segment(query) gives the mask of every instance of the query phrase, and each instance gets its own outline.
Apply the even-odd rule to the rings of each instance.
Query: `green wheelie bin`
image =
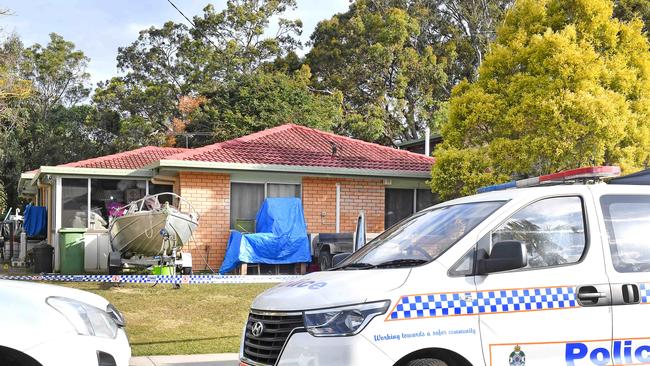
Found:
[[[59,230],[60,238],[59,244],[60,246],[60,270],[61,274],[80,274],[84,273],[84,245],[85,243],[84,238],[85,228],[63,228]]]

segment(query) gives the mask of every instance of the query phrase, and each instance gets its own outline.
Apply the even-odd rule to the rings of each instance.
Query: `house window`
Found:
[[[158,184],[149,183],[149,195],[152,195],[169,192],[174,193],[173,186],[174,185]],[[174,200],[172,195],[167,195],[163,194],[158,196],[158,200],[161,204],[168,203],[174,207]]]
[[[421,210],[436,204],[436,199],[430,190],[426,189],[405,189],[387,188],[385,191],[385,228],[389,228],[398,222]]]
[[[61,178],[61,228],[87,228],[90,220],[91,227],[106,227],[102,220],[108,224],[111,213],[117,208],[144,197],[147,190],[147,180],[119,179],[99,179],[77,178]],[[102,218],[95,223],[95,218]]]
[[[230,211],[231,229],[242,231],[251,231],[251,225],[254,231],[254,221],[257,213],[263,201],[265,193],[265,188],[264,184],[246,183],[232,183],[231,188]]]
[[[82,179],[62,178],[62,195],[61,200],[62,204],[61,213],[61,227],[66,228],[86,228],[88,223],[88,179]]]
[[[231,229],[247,232],[253,232],[255,227],[255,218],[265,198],[296,197],[301,197],[301,184],[256,183],[246,183],[232,182],[231,187],[230,214],[230,225]]]
[[[91,212],[99,215],[103,218],[105,222],[109,222],[109,217],[117,208],[125,206],[129,203],[140,199],[144,197],[146,192],[146,186],[147,182],[142,180],[101,179],[91,179]]]
[[[301,191],[300,193],[301,188],[300,184],[282,184],[268,183],[267,186],[267,191],[266,195],[268,198],[289,197],[295,197],[299,198],[301,195]]]
[[[418,212],[426,208],[433,206],[438,201],[430,189],[417,189],[416,212]]]

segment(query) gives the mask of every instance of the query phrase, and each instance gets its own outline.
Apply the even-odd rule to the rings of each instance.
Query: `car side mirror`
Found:
[[[332,266],[333,268],[338,266],[341,263],[352,255],[352,253],[346,252],[345,253],[341,253],[337,254],[332,257]]]
[[[527,249],[525,245],[518,241],[502,241],[494,244],[491,252],[488,258],[483,259],[479,259],[477,264],[478,274],[482,275],[491,273],[523,268],[527,266]]]

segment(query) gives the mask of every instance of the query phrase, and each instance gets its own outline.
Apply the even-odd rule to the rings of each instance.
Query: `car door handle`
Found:
[[[581,300],[596,300],[602,298],[606,298],[608,294],[601,292],[596,292],[592,293],[579,293],[577,297]]]
[[[609,284],[605,285],[590,285],[582,286],[578,287],[576,296],[581,306],[606,306],[611,304]]]
[[[623,299],[624,303],[629,304],[636,304],[640,302],[640,296],[639,287],[635,284],[624,284],[622,287],[622,291]]]

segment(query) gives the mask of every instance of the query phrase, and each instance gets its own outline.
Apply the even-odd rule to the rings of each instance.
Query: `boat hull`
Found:
[[[119,251],[122,255],[129,254],[134,254],[146,256],[153,256],[165,254],[171,254],[171,250],[174,245],[179,248],[188,242],[199,223],[189,215],[173,210],[161,210],[159,211],[141,211],[114,218],[110,227],[111,244],[113,251]],[[161,232],[164,228],[169,233],[170,241],[165,241]]]

